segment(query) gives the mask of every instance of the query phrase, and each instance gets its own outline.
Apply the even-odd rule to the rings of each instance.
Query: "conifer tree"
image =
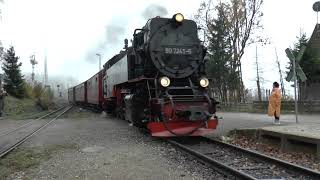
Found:
[[[232,57],[231,46],[231,39],[229,35],[230,27],[228,26],[227,11],[227,4],[220,3],[216,8],[217,12],[217,17],[212,19],[212,23],[208,24],[209,29],[210,29],[208,37],[208,51],[210,55],[210,59],[207,67],[208,75],[213,78],[215,83],[218,88],[218,94],[220,99],[224,102],[228,101],[228,97],[227,93],[228,89],[230,90],[234,90],[237,88],[233,86],[238,83],[236,77],[237,73],[233,72],[230,66]]]
[[[19,62],[18,63],[19,57],[16,56],[15,52],[14,47],[11,46],[4,54],[3,59],[3,63],[2,68],[4,72],[4,88],[9,94],[18,98],[23,98],[25,93],[24,86],[24,82],[23,75],[21,75],[21,71],[20,68],[22,64],[23,63]]]

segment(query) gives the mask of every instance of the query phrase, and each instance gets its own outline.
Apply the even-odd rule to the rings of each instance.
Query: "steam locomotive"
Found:
[[[136,126],[148,128],[152,136],[168,137],[171,136],[197,136],[212,133],[217,127],[218,121],[215,115],[217,102],[213,98],[209,97],[207,92],[209,84],[209,80],[206,76],[205,69],[205,62],[206,49],[202,44],[198,37],[198,28],[194,21],[185,19],[181,13],[177,13],[171,18],[164,18],[156,17],[149,20],[143,28],[134,30],[132,46],[128,48],[128,41],[125,40],[125,49],[106,62],[103,69],[87,81],[82,83],[75,87],[69,89],[69,101],[73,103],[95,106],[102,109],[108,113],[117,115],[119,118],[124,119]]]

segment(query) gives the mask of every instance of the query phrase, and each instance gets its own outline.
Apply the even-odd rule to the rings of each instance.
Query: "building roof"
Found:
[[[310,48],[315,49],[320,49],[320,24],[316,24],[316,25],[312,34],[308,43]]]

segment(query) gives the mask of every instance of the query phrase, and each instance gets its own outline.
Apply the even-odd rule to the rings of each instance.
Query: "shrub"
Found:
[[[51,88],[46,88],[40,83],[35,83],[32,90],[32,98],[34,98],[37,105],[41,107],[44,110],[46,110],[50,108],[50,107],[54,105],[53,100],[53,92],[49,89]]]
[[[27,83],[24,84],[25,93],[24,93],[26,98],[33,98],[33,88],[31,84]]]
[[[43,92],[44,88],[43,88],[41,83],[35,83],[34,87],[33,85],[32,97],[36,99],[39,99],[41,96]]]
[[[54,105],[53,100],[53,92],[49,89],[51,88],[48,88],[44,89],[41,95],[37,100],[37,104],[43,109],[47,110],[48,109],[52,106]]]

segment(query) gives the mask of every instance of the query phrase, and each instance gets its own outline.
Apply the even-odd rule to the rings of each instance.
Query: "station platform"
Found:
[[[219,120],[218,127],[215,132],[208,137],[218,138],[222,136],[230,136],[235,133],[250,137],[261,138],[271,142],[280,147],[284,151],[305,151],[313,153],[316,153],[320,159],[320,114],[299,114],[299,123],[296,125],[295,114],[282,114],[280,119],[281,125],[274,125],[273,122],[274,121],[273,117],[268,117],[267,114],[249,113],[227,112],[220,112],[216,115],[223,118]]]
[[[280,139],[280,142],[281,150],[285,151],[295,149],[295,144],[303,144],[306,146],[310,147],[314,147],[314,151],[316,154],[317,158],[320,158],[320,124],[290,124],[292,125],[287,125],[271,126],[258,128],[257,131],[260,138],[263,137],[271,137]]]

